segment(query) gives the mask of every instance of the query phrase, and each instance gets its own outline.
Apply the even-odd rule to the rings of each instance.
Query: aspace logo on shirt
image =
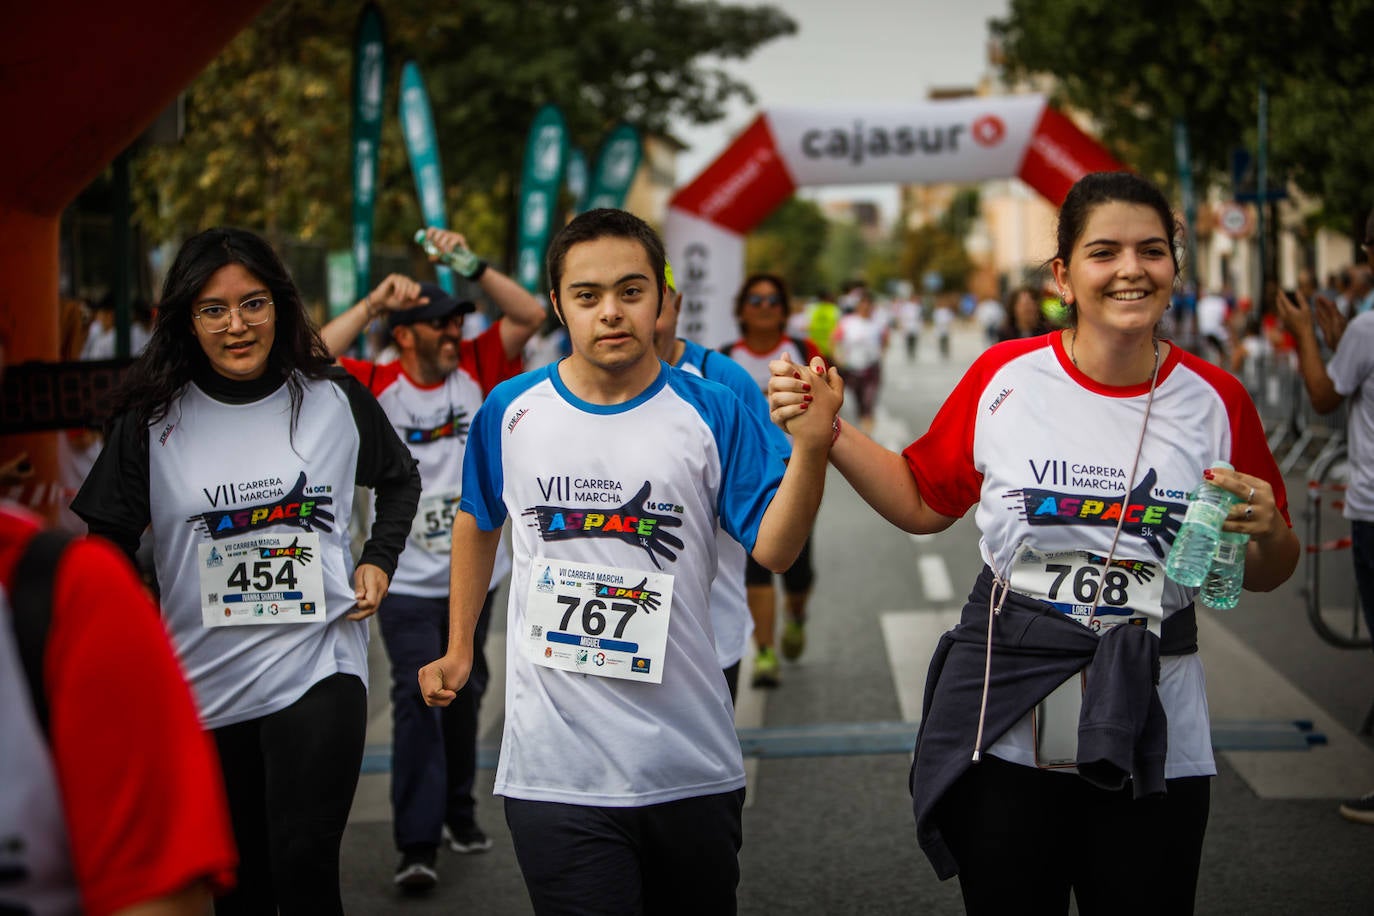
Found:
[[[230,481],[217,485],[213,490],[203,488],[206,498],[216,509],[188,517],[188,522],[202,526],[216,540],[277,525],[282,525],[309,530],[331,531],[335,515],[325,507],[332,505],[332,496],[327,495],[328,487],[307,487],[307,474],[302,471],[292,487],[286,491],[280,478],[270,478],[244,483]],[[220,502],[226,503],[225,508],[217,508]]]
[[[459,438],[466,441],[470,425],[466,409],[450,409],[448,417],[434,427],[401,427],[403,441],[410,445],[425,444],[448,438]]]
[[[1186,512],[1186,504],[1164,501],[1152,495],[1157,476],[1152,468],[1131,492],[1124,504],[1120,495],[1103,495],[1099,492],[1068,491],[1051,489],[1026,488],[1006,494],[1007,499],[1016,503],[1012,508],[1023,513],[1027,524],[1034,526],[1116,526],[1125,512],[1122,533],[1135,535],[1144,540],[1156,555],[1162,558],[1166,552],[1165,542],[1172,543]]]
[[[614,538],[643,548],[656,568],[660,568],[659,556],[676,561],[676,550],[683,548],[683,540],[663,529],[682,526],[682,519],[676,516],[660,514],[649,509],[650,482],[646,481],[633,498],[618,506],[596,509],[550,505],[541,505],[524,510],[523,515],[533,519],[528,523],[538,529],[542,541],[555,541],[579,538]],[[545,494],[555,492],[553,488],[543,487]]]

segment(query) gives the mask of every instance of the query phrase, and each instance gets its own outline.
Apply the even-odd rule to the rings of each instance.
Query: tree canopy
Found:
[[[794,196],[767,217],[746,239],[746,268],[749,273],[764,272],[773,273],[786,278],[794,293],[805,294],[813,293],[829,285],[833,288],[833,281],[826,277],[820,264],[831,233],[832,225],[814,201]]]
[[[1172,142],[1173,120],[1187,123],[1199,185],[1225,179],[1233,147],[1256,148],[1256,95],[1262,81],[1270,96],[1270,173],[1277,182],[1289,177],[1302,191],[1324,198],[1327,208],[1342,214],[1341,229],[1370,206],[1374,161],[1367,153],[1374,141],[1374,60],[1363,45],[1374,28],[1374,0],[1293,0],[1279,5],[1268,0],[1162,0],[1122,4],[1119,0],[1011,0],[1009,15],[991,26],[1004,54],[1003,72],[1013,81],[1039,73],[1054,76],[1056,100],[1090,114],[1103,140],[1124,163],[1166,182],[1176,171]]]
[[[465,231],[476,248],[494,255],[504,249],[529,124],[538,107],[551,101],[563,109],[573,143],[595,151],[606,129],[625,119],[646,132],[663,132],[674,116],[702,124],[720,119],[730,99],[755,100],[748,86],[724,70],[720,63],[749,57],[763,43],[796,32],[795,22],[771,5],[749,6],[705,0],[493,0],[463,5],[387,0],[379,4],[386,22],[388,49],[386,110],[378,173],[375,238],[382,244],[406,240],[421,220],[396,113],[400,68],[410,58],[420,63],[434,111],[451,224]],[[351,233],[350,107],[353,30],[362,4],[341,5],[323,0],[277,0],[186,89],[186,136],[175,146],[145,148],[134,163],[137,218],[151,237],[165,238],[223,222],[343,248]]]

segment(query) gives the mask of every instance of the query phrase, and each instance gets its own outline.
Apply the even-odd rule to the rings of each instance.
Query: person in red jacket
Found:
[[[211,894],[230,888],[237,862],[216,752],[201,723],[154,604],[129,563],[115,547],[97,538],[77,538],[60,554],[51,585],[51,615],[42,665],[43,698],[49,711],[45,731],[27,683],[12,620],[18,561],[41,527],[37,518],[16,506],[0,505],[0,773],[0,911],[105,914],[156,913],[204,914]]]

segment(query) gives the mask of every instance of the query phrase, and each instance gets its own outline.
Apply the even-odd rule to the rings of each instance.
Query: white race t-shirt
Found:
[[[470,423],[489,388],[520,371],[521,362],[506,357],[498,323],[490,326],[475,339],[461,342],[459,366],[436,385],[424,386],[406,375],[399,361],[380,365],[345,358],[339,362],[374,394],[400,438],[417,461],[423,488],[406,549],[401,553],[388,592],[428,598],[446,597],[450,592],[450,533],[462,486],[462,466]],[[509,555],[503,540],[499,545],[489,589],[495,588],[510,570]]]
[[[1145,560],[1161,566],[1186,511],[1187,494],[1201,482],[1203,470],[1219,458],[1229,460],[1239,471],[1269,480],[1286,518],[1286,494],[1255,409],[1237,378],[1174,346],[1162,363],[1137,476],[1128,484],[1149,390],[1149,382],[1129,387],[1105,387],[1079,372],[1064,351],[1060,333],[995,345],[976,361],[941,408],[928,433],[904,452],[927,504],[944,515],[958,517],[975,505],[982,558],[993,569],[1009,573],[1019,544],[1045,551],[1084,549],[1107,555],[1128,485],[1130,496],[1116,558]],[[1167,778],[1215,773],[1201,659],[1195,654],[1164,657],[1158,692],[1168,718]],[[988,749],[996,756],[1027,765],[1034,764],[1029,716]],[[1190,603],[1198,590],[1165,581],[1162,604],[1165,618]]]
[[[717,569],[716,526],[749,548],[785,470],[760,423],[726,387],[663,365],[657,379],[631,402],[601,406],[580,400],[565,387],[554,365],[518,376],[493,390],[473,421],[465,463],[462,506],[483,530],[494,530],[511,517],[514,566],[508,616],[506,718],[494,791],[507,797],[597,806],[639,806],[729,791],[744,786],[743,765],[728,690],[717,659],[711,626],[710,588]],[[659,684],[557,670],[534,663],[529,643],[544,637],[526,619],[527,596],[542,585],[537,557],[569,564],[591,564],[623,570],[630,586],[646,574],[673,576],[670,608],[645,609],[644,613],[669,615]]]
[[[231,404],[213,399],[192,382],[171,406],[166,417],[148,428],[150,509],[162,611],[172,642],[194,692],[205,728],[210,729],[270,714],[294,703],[312,685],[334,673],[355,674],[367,684],[367,622],[344,619],[356,608],[349,522],[351,516],[360,438],[345,392],[332,381],[300,378],[304,393],[293,428],[288,385],[253,403]],[[324,618],[322,622],[205,626],[203,577],[212,574],[227,542],[241,543],[261,535],[300,540],[301,553],[289,571],[276,564],[278,579],[263,586],[268,593],[290,593],[307,582],[309,572],[319,569],[324,592],[311,610]],[[265,622],[272,619],[271,599],[213,606],[227,616],[245,611]],[[244,561],[245,588],[261,586],[255,562]],[[233,560],[218,568],[233,577]]]
[[[887,323],[875,316],[866,317],[855,313],[842,316],[837,326],[833,338],[836,361],[846,370],[859,371],[867,369],[878,364],[881,358],[887,335]]]
[[[1344,514],[1347,519],[1374,521],[1374,312],[1365,312],[1350,321],[1326,370],[1337,392],[1350,399],[1348,428],[1350,481],[1346,495]]]

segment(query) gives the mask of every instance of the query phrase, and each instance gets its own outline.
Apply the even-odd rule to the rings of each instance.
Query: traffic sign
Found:
[[[1239,203],[1229,203],[1220,207],[1217,219],[1221,229],[1233,238],[1241,238],[1249,235],[1252,229],[1252,221],[1250,211]]]

